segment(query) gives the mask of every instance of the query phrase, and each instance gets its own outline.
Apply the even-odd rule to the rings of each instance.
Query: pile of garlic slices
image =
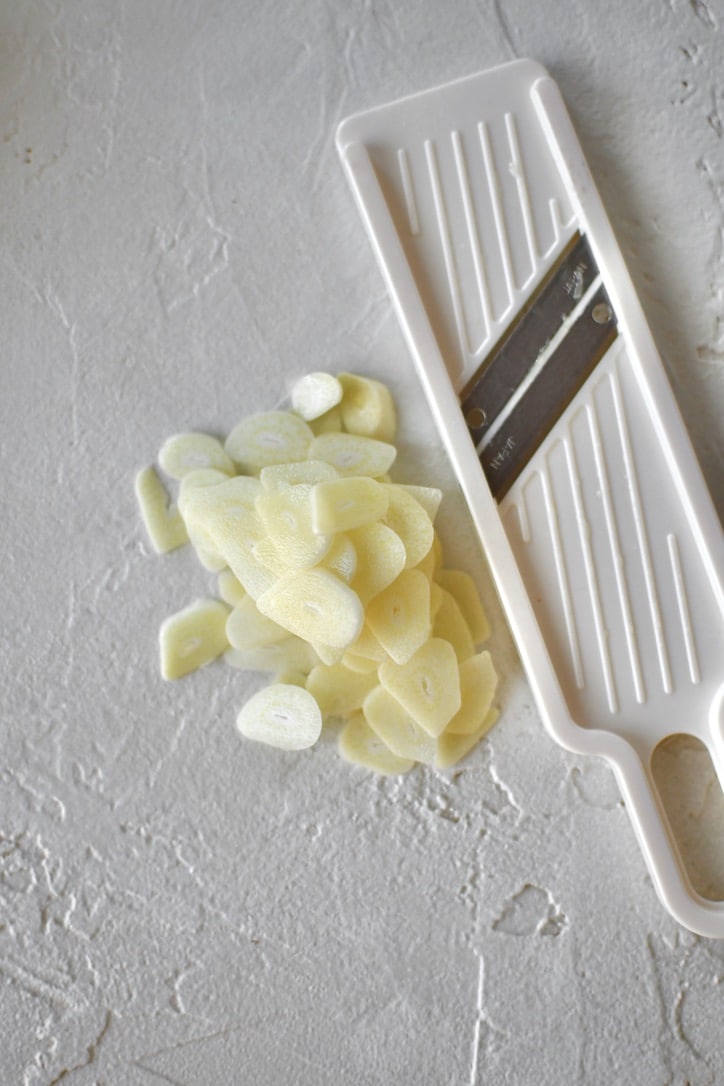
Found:
[[[442,496],[440,489],[393,483],[388,473],[395,459],[396,412],[389,388],[374,379],[352,374],[309,373],[291,391],[291,410],[256,413],[243,420],[223,443],[201,432],[170,437],[158,454],[161,471],[180,483],[175,506],[153,466],[136,477],[136,495],[153,548],[162,554],[190,541],[202,565],[218,575],[218,599],[202,598],[163,622],[160,633],[161,668],[164,678],[176,679],[222,655],[232,667],[270,673],[273,681],[250,698],[238,714],[237,725],[243,736],[291,751],[313,746],[325,724],[343,722],[338,741],[343,758],[381,773],[402,774],[418,762],[447,768],[464,757],[497,720],[493,700],[498,680],[488,651],[479,651],[490,631],[474,582],[466,572],[444,568],[434,522]]]

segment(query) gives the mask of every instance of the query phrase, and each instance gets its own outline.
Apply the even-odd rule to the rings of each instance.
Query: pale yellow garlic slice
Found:
[[[389,497],[389,503],[384,522],[402,539],[406,554],[405,568],[415,567],[427,555],[433,545],[434,535],[434,528],[427,511],[413,495],[394,484],[386,484]]]
[[[343,426],[341,412],[338,406],[336,406],[318,418],[307,422],[315,437],[316,436],[326,433],[338,433],[343,431]]]
[[[461,707],[445,729],[446,734],[472,734],[478,731],[489,713],[497,687],[498,679],[489,651],[472,656],[459,665],[461,698]]]
[[[442,569],[437,572],[436,577],[438,583],[454,597],[460,608],[470,630],[475,645],[485,642],[490,635],[490,628],[488,619],[479,596],[478,590],[472,577],[463,570]]]
[[[368,602],[365,616],[366,622],[382,647],[397,664],[405,664],[431,635],[430,606],[430,583],[422,573],[414,569],[401,572],[394,582]]]
[[[156,552],[160,554],[168,553],[188,542],[188,533],[180,512],[173,504],[161,481],[153,467],[148,467],[137,473],[135,480],[135,491],[142,519],[150,541]]]
[[[392,395],[388,387],[382,383],[371,378],[349,373],[340,373],[339,379],[343,393],[341,404],[341,411],[344,428],[350,433],[377,439],[390,443],[395,440],[397,425],[396,411]]]
[[[475,647],[471,633],[460,608],[454,597],[442,587],[440,604],[437,605],[433,623],[433,636],[448,640],[453,646],[459,661],[466,660],[474,654]]]
[[[329,550],[319,565],[333,573],[348,584],[353,580],[357,567],[357,553],[351,539],[345,533],[339,533],[334,536]]]
[[[388,471],[395,459],[397,450],[395,446],[378,440],[346,433],[323,433],[312,440],[307,454],[310,459],[319,459],[331,463],[342,476],[359,476],[364,475],[372,477],[380,476]]]
[[[208,434],[192,432],[174,435],[165,442],[159,453],[159,462],[162,469],[173,478],[180,480],[193,471],[210,469],[219,471],[227,475],[234,475],[235,465],[219,440]]]
[[[274,683],[257,692],[243,707],[237,717],[237,728],[243,737],[284,750],[295,751],[309,748],[318,740],[322,729],[322,715],[314,699],[303,687],[285,683]]]
[[[184,515],[184,505],[193,491],[197,489],[213,486],[228,481],[228,474],[212,468],[195,470],[186,474],[181,480],[179,490],[178,503],[180,510]]]
[[[228,616],[226,626],[226,632],[229,643],[233,648],[241,649],[254,648],[279,642],[289,637],[289,631],[280,626],[259,611],[254,600],[247,595],[232,610]]]
[[[199,560],[205,569],[215,572],[223,570],[227,567],[226,561],[218,552],[212,543],[208,533],[196,514],[199,508],[199,500],[196,495],[198,491],[228,481],[228,475],[215,469],[196,469],[183,477],[180,484],[178,500],[178,507],[186,523],[189,538]]]
[[[229,608],[219,601],[212,599],[200,599],[184,609],[169,617],[162,623],[159,636],[162,677],[169,680],[176,679],[203,666],[221,655],[228,646],[225,627]]]
[[[350,652],[345,652],[342,657],[341,662],[351,671],[359,673],[372,674],[376,675],[380,660],[372,659]]]
[[[220,598],[226,603],[233,607],[237,606],[246,596],[246,591],[233,573],[227,568],[218,573],[218,593]]]
[[[479,728],[475,732],[468,734],[455,734],[446,732],[439,738],[435,765],[439,768],[447,768],[456,764],[468,754],[492,728],[500,717],[497,709],[492,708]]]
[[[346,649],[359,636],[364,620],[364,612],[358,596],[352,589],[328,570],[317,568],[290,572],[277,580],[256,600],[260,611],[293,633],[309,641],[328,645],[332,648]]]
[[[310,643],[320,662],[328,666],[333,666],[341,663],[344,653],[344,649],[315,641]]]
[[[355,549],[357,557],[357,566],[352,586],[365,604],[395,580],[406,564],[406,552],[403,542],[395,532],[385,524],[377,522],[349,531],[349,537]]]
[[[433,764],[437,753],[437,740],[431,736],[418,725],[403,706],[381,685],[377,685],[366,697],[363,706],[363,712],[366,720],[370,727],[393,753],[402,758],[407,758],[426,764]]]
[[[338,749],[341,757],[348,762],[358,765],[383,775],[401,775],[409,771],[415,764],[413,760],[401,758],[393,754],[372,730],[367,723],[362,713],[358,712],[351,717],[340,733],[338,741]]]
[[[300,484],[313,484],[338,478],[338,473],[332,465],[325,461],[301,460],[302,461],[269,465],[260,470],[259,480],[265,490],[278,490],[290,486]]]
[[[293,410],[306,421],[316,420],[341,402],[343,389],[340,379],[326,372],[313,372],[305,375],[298,380],[292,388],[290,397]]]
[[[276,578],[288,572],[289,568],[282,558],[273,539],[268,536],[262,536],[258,541],[253,544],[252,551],[253,558]]]
[[[307,677],[306,688],[315,698],[325,719],[331,717],[345,717],[355,711],[361,709],[366,696],[377,684],[376,674],[355,672],[350,670],[342,663],[330,665],[320,664],[313,668]]]
[[[442,500],[443,494],[442,490],[437,488],[418,485],[406,484],[396,484],[400,489],[409,494],[424,508],[431,522],[434,522]]]
[[[349,647],[348,653],[355,659],[372,661],[376,664],[382,663],[384,660],[388,659],[388,655],[371,630],[368,624],[365,623],[362,628],[357,638]]]
[[[377,521],[385,515],[389,502],[388,493],[384,487],[369,477],[349,477],[316,484],[311,490],[311,523],[313,531],[321,535],[343,532]]]
[[[228,648],[224,655],[224,661],[232,668],[243,671],[280,672],[289,670],[306,674],[319,663],[319,659],[310,644],[301,638],[290,635],[283,640],[270,644],[241,649]]]
[[[217,553],[221,555],[246,591],[255,599],[273,583],[274,575],[260,564],[253,555],[253,547],[264,536],[264,529],[254,507],[254,497],[262,490],[258,480],[248,477],[238,476],[216,486],[194,489],[188,496],[185,514],[190,533],[198,529]]]
[[[234,462],[245,472],[254,473],[269,465],[305,459],[313,434],[303,419],[294,413],[282,411],[272,411],[252,415],[242,420],[226,439],[225,450]]]
[[[314,566],[324,558],[332,543],[332,533],[317,532],[313,522],[314,507],[312,503],[312,496],[316,488],[306,484],[297,484],[278,491],[263,491],[256,500],[255,506],[267,535],[272,541],[281,560],[288,569],[302,569]]]
[[[405,664],[399,665],[390,660],[383,662],[378,671],[380,682],[390,694],[398,700],[421,728],[434,737],[439,736],[460,707],[461,702],[458,664],[454,649],[447,641],[437,638],[430,638]]]

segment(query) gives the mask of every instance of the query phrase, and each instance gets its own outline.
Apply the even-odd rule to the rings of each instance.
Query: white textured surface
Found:
[[[551,0],[254,5],[248,2],[29,3],[0,10],[0,203],[3,209],[2,298],[4,377],[0,424],[3,459],[3,709],[0,782],[0,1082],[11,1084],[339,1084],[709,1084],[723,1081],[724,945],[692,937],[668,918],[655,897],[612,779],[605,767],[565,755],[544,735],[493,601],[498,658],[507,664],[502,723],[456,774],[416,773],[394,783],[342,766],[330,741],[300,756],[241,742],[232,721],[253,682],[220,666],[173,685],[158,677],[156,637],[160,619],[213,585],[188,552],[152,557],[137,520],[131,479],[171,432],[190,427],[224,433],[246,412],[277,405],[300,372],[327,367],[358,368],[387,378],[403,403],[401,478],[452,484],[332,145],[337,121],[352,111],[524,54],[547,64],[564,92],[667,364],[720,513],[724,510],[724,270],[724,9],[712,0],[558,4]],[[459,498],[451,493],[443,530],[453,560],[473,568],[478,557]]]

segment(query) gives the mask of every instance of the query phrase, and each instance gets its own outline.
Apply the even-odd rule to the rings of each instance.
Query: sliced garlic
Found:
[[[188,533],[178,509],[174,507],[161,481],[153,467],[147,467],[137,474],[135,480],[135,491],[142,519],[150,541],[156,552],[160,554],[168,553],[188,542]]]
[[[307,677],[306,688],[315,698],[325,719],[329,717],[347,717],[350,713],[361,709],[365,698],[377,683],[377,679],[374,673],[353,672],[342,663],[330,665],[320,664],[313,668]]]
[[[431,635],[430,608],[430,584],[425,575],[416,570],[404,570],[391,585],[375,596],[367,605],[366,622],[382,647],[397,664],[405,664]]]
[[[292,388],[290,397],[293,410],[307,421],[317,419],[341,402],[343,391],[343,387],[339,379],[331,374],[323,372],[312,372],[299,379]]]
[[[265,490],[277,490],[298,484],[314,484],[338,478],[338,473],[331,464],[321,460],[300,460],[302,461],[269,465],[261,469],[259,479]]]
[[[350,433],[370,437],[391,443],[395,440],[397,424],[395,405],[389,389],[382,383],[370,378],[349,373],[340,373],[339,379],[343,393],[341,405],[341,411],[344,428]]]
[[[497,686],[498,678],[489,651],[473,656],[459,664],[461,700],[461,707],[446,727],[445,734],[460,734],[465,735],[477,732],[487,717],[491,707]]]
[[[343,533],[338,533],[334,537],[329,550],[320,563],[322,567],[327,569],[349,584],[355,576],[357,565],[357,554],[354,545],[349,537]]]
[[[384,775],[401,775],[409,771],[414,765],[414,760],[400,758],[392,753],[367,724],[362,713],[358,712],[352,716],[340,733],[338,741],[338,749],[341,757],[347,761]]]
[[[159,462],[163,470],[172,477],[180,480],[193,471],[211,469],[230,475],[235,474],[235,466],[220,441],[208,434],[194,432],[174,435],[165,442],[159,453]]]
[[[352,586],[365,604],[395,580],[405,566],[406,553],[402,540],[393,530],[379,521],[350,531],[349,536],[354,546],[357,557],[357,566]]]
[[[436,739],[461,707],[459,671],[455,652],[450,643],[438,638],[430,638],[405,664],[399,665],[390,660],[383,662],[378,671],[380,681],[387,691],[401,703],[418,725]]]
[[[440,569],[436,575],[437,582],[452,595],[458,604],[468,626],[475,645],[480,644],[486,641],[490,635],[490,626],[475,583],[470,575],[464,571],[449,569]]]
[[[342,476],[380,476],[387,472],[395,459],[397,450],[393,445],[374,439],[347,433],[323,433],[313,439],[309,447],[308,455],[310,459],[320,459],[331,463]]]
[[[252,415],[242,420],[226,439],[225,450],[234,462],[245,472],[254,473],[269,465],[305,459],[313,434],[305,422],[298,415],[283,411],[272,411]]]
[[[264,688],[253,695],[240,711],[237,718],[237,727],[240,733],[247,738],[284,750],[301,750],[312,746],[318,739],[322,729],[322,715],[314,699],[303,687],[285,683],[275,683]]]
[[[358,596],[352,589],[328,570],[317,568],[308,570],[292,571],[275,581],[257,600],[259,610],[290,631],[312,643],[316,642],[345,650],[359,636],[365,615]]]
[[[322,535],[343,532],[377,521],[385,515],[389,502],[388,493],[384,487],[369,477],[352,477],[317,483],[311,490],[311,521],[313,531]]]
[[[385,522],[401,539],[405,548],[406,556],[405,568],[413,567],[423,560],[432,547],[434,538],[434,528],[429,516],[425,509],[413,495],[393,484],[388,484],[386,488],[389,495],[389,504]]]
[[[220,600],[202,599],[169,617],[162,623],[159,636],[162,676],[168,680],[177,679],[203,666],[222,654],[228,646],[225,627],[229,610]]]
[[[382,685],[376,685],[366,697],[363,706],[363,713],[370,727],[393,753],[402,758],[407,758],[427,764],[433,764],[437,753],[437,741],[419,726],[402,705]]]
[[[469,753],[491,729],[497,721],[499,716],[497,709],[493,708],[489,712],[482,724],[475,732],[468,734],[455,734],[446,732],[439,738],[435,763],[437,768],[447,768],[457,763]]]
[[[475,649],[473,639],[460,607],[454,597],[447,590],[440,588],[441,597],[436,609],[433,626],[433,636],[448,640],[453,646],[459,661],[465,660],[474,655]]]
[[[233,609],[228,616],[226,624],[226,632],[229,643],[233,648],[241,649],[254,648],[279,642],[289,637],[289,632],[259,611],[254,600],[248,594]]]
[[[232,668],[244,671],[281,672],[289,670],[306,674],[319,663],[319,659],[310,644],[298,637],[290,635],[283,640],[270,644],[241,649],[228,648],[224,654],[224,660]]]
[[[221,599],[232,607],[237,606],[246,597],[246,593],[242,585],[231,571],[228,568],[221,571],[218,576],[218,592]]]
[[[306,484],[297,484],[278,491],[262,492],[255,501],[255,508],[260,517],[267,536],[272,542],[283,564],[289,569],[300,569],[312,567],[322,560],[331,547],[333,534],[317,532],[313,520],[314,507],[312,503],[312,495],[317,488]]]
[[[316,436],[326,433],[339,433],[343,431],[343,426],[340,408],[337,405],[318,418],[307,422],[315,437]]]

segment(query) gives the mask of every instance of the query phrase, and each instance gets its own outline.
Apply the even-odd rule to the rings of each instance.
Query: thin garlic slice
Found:
[[[389,387],[371,378],[349,373],[340,373],[339,378],[343,392],[341,407],[342,418],[345,429],[350,433],[365,436],[392,443],[395,439],[397,426],[395,405]]]
[[[385,487],[368,477],[352,477],[317,483],[311,490],[311,521],[313,531],[321,535],[343,532],[377,521],[385,515],[390,501]]]
[[[268,465],[305,459],[313,434],[305,422],[298,415],[283,411],[272,411],[254,414],[242,420],[226,439],[225,450],[235,463],[244,471],[253,474]]]
[[[281,749],[291,751],[306,749],[316,742],[322,730],[322,718],[320,710],[313,697],[304,688],[294,684],[274,683],[257,692],[243,707],[237,716],[237,727],[240,733],[247,738]]]
[[[293,410],[306,421],[317,419],[341,402],[343,394],[343,388],[339,379],[331,374],[323,372],[312,372],[300,378],[293,386],[290,397]]]
[[[357,566],[352,586],[365,604],[394,581],[406,565],[406,553],[403,542],[397,534],[385,524],[377,522],[350,531],[349,536],[354,546],[357,557]]]
[[[439,738],[435,762],[436,768],[448,768],[463,759],[480,741],[491,729],[500,717],[497,709],[492,708],[483,722],[475,732],[468,734],[456,734],[446,732]]]
[[[434,531],[432,522],[425,508],[412,494],[393,484],[387,484],[389,504],[385,522],[402,540],[406,554],[406,568],[414,567],[425,558],[433,545]]]
[[[354,545],[349,537],[343,533],[337,533],[334,537],[330,549],[319,564],[324,567],[344,581],[349,584],[354,577],[357,567],[357,554]]]
[[[227,568],[218,573],[218,592],[221,599],[232,607],[237,607],[246,596],[246,593],[243,587],[231,570]]]
[[[251,648],[228,648],[224,654],[224,660],[232,668],[243,671],[280,672],[288,670],[308,674],[314,666],[319,663],[319,658],[311,646],[301,638],[289,634],[284,640]]]
[[[342,663],[330,665],[320,664],[310,670],[305,687],[315,698],[325,719],[331,717],[344,717],[362,708],[365,698],[378,682],[375,673],[362,673],[352,671]]]
[[[225,627],[229,609],[220,601],[212,599],[199,599],[188,607],[167,618],[162,624],[159,634],[162,676],[169,680],[177,679],[203,666],[221,655],[228,646]]]
[[[371,728],[392,752],[398,756],[427,764],[434,764],[436,756],[438,741],[420,727],[401,704],[388,691],[378,684],[367,696],[363,705],[364,716]]]
[[[397,664],[404,664],[427,640],[431,633],[430,610],[430,584],[425,575],[416,570],[404,570],[394,582],[371,600],[366,609],[366,622],[382,647]]]
[[[227,617],[226,632],[229,643],[235,649],[251,649],[279,642],[289,637],[289,632],[259,611],[254,600],[247,594]]]
[[[466,571],[450,569],[440,569],[435,576],[439,584],[452,595],[458,604],[468,626],[475,645],[485,642],[490,637],[490,625],[473,578]]]
[[[466,660],[459,665],[461,698],[461,707],[457,713],[450,721],[445,730],[445,734],[472,734],[480,729],[490,710],[497,687],[498,678],[489,652],[485,651]]]
[[[180,480],[193,471],[214,469],[229,475],[235,474],[235,466],[219,440],[208,434],[194,432],[174,435],[165,442],[159,453],[159,463],[163,470],[173,478]]]
[[[457,659],[451,643],[438,638],[430,638],[405,664],[399,665],[390,660],[383,662],[378,671],[380,681],[387,691],[401,703],[418,725],[436,739],[461,707],[460,683]]]
[[[316,642],[344,650],[358,637],[364,620],[364,613],[359,598],[353,590],[328,570],[317,568],[309,570],[293,571],[277,579],[272,586],[256,599],[259,610],[290,631],[312,643]]]
[[[170,498],[153,467],[148,467],[137,473],[135,480],[135,491],[142,519],[150,541],[156,552],[160,554],[168,553],[188,542],[188,533],[182,518],[177,508],[171,504]]]
[[[366,768],[383,775],[401,775],[409,771],[415,764],[413,760],[400,758],[392,753],[368,725],[362,713],[358,712],[352,716],[340,733],[338,741],[338,749],[342,758],[349,762]]]
[[[436,606],[436,612],[433,624],[433,636],[448,640],[453,646],[460,662],[474,655],[475,648],[472,636],[459,605],[453,596],[442,587],[440,601]]]
[[[314,435],[317,436],[326,433],[340,433],[344,430],[341,412],[339,406],[335,406],[323,415],[313,420],[309,420],[308,424]]]
[[[259,479],[265,490],[277,490],[298,484],[314,484],[338,478],[338,473],[331,464],[321,460],[300,460],[302,461],[269,465],[261,469]]]
[[[278,491],[262,492],[255,502],[255,508],[260,517],[267,536],[271,541],[282,563],[289,569],[300,569],[312,567],[322,560],[332,546],[332,533],[323,534],[317,531],[313,521],[312,495],[316,487],[312,488],[309,484],[297,484]]]
[[[309,458],[325,460],[333,465],[341,475],[350,476],[366,475],[372,477],[380,476],[387,472],[396,458],[397,451],[394,445],[374,439],[347,433],[323,433],[313,439],[308,451]]]

